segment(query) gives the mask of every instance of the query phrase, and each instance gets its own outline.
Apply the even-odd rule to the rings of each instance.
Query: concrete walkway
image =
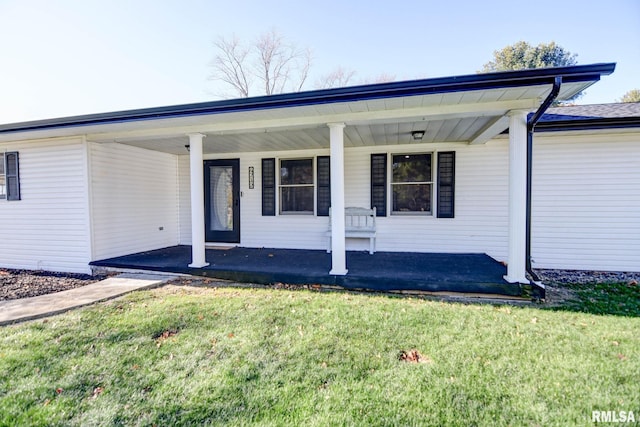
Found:
[[[133,291],[157,286],[176,277],[172,275],[137,273],[126,273],[74,289],[34,297],[12,300],[0,301],[0,325],[40,318],[60,313],[79,307],[114,298]]]

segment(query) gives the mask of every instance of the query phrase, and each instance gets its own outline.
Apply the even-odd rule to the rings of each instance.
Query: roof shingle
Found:
[[[548,109],[546,113],[541,117],[540,122],[551,122],[562,121],[600,119],[615,118],[640,117],[640,103],[611,103],[607,104],[575,105],[569,106],[553,107]]]

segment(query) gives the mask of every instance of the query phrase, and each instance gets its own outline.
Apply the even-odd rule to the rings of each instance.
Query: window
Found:
[[[393,155],[392,160],[392,178],[391,182],[392,204],[392,213],[396,214],[409,213],[421,213],[430,214],[432,210],[431,201],[432,203],[432,158],[431,154],[404,154],[400,155]]]
[[[19,175],[19,171],[18,152],[7,152],[0,154],[0,199],[13,200],[20,200]]]
[[[280,213],[296,213],[313,214],[314,210],[314,184],[313,159],[289,159],[280,161],[280,181],[279,185],[280,197]]]

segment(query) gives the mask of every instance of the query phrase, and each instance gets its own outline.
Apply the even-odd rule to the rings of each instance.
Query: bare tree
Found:
[[[251,84],[251,77],[246,71],[250,48],[243,45],[234,34],[231,39],[226,39],[222,36],[213,44],[218,51],[218,54],[212,63],[213,72],[209,79],[215,80],[219,80],[229,85],[242,97],[248,97]]]
[[[365,79],[363,83],[364,84],[370,84],[385,83],[392,82],[396,80],[396,76],[395,75],[384,72],[372,78]]]
[[[352,80],[356,73],[354,70],[348,70],[342,67],[338,67],[329,73],[321,77],[316,83],[316,89],[327,89],[339,87],[344,87],[348,85]]]
[[[300,91],[308,76],[311,60],[311,55],[309,49],[303,50],[299,49],[293,44],[288,43],[275,29],[265,33],[259,37],[255,45],[258,57],[255,65],[256,75],[264,85],[264,93],[268,95],[285,92],[288,88],[294,91]]]
[[[228,84],[239,97],[248,97],[255,89],[257,93],[269,95],[279,93],[301,91],[308,77],[311,63],[311,53],[309,49],[301,49],[289,42],[274,29],[259,36],[255,42],[249,45],[241,43],[235,36],[231,39],[219,38],[214,46],[218,52],[212,64],[213,70],[210,78]],[[254,80],[259,81],[262,88],[256,90]]]

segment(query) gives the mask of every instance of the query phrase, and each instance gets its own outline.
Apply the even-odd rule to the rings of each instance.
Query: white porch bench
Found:
[[[373,254],[375,250],[376,228],[376,207],[371,209],[356,207],[345,207],[345,238],[369,238],[369,253]],[[332,242],[331,219],[331,207],[329,210],[329,229],[326,234],[328,238],[328,247],[327,252],[331,253]]]

